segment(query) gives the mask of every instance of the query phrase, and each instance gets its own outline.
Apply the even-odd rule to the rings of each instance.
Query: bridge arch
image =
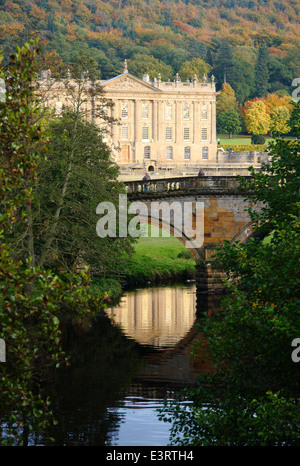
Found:
[[[192,248],[187,248],[186,246],[187,242],[191,242],[191,239],[185,235],[185,233],[179,230],[171,223],[165,223],[162,219],[153,217],[151,215],[145,216],[141,214],[138,217],[141,223],[155,226],[170,233],[170,235],[180,241],[186,248],[190,253],[192,258],[194,259],[195,263],[197,263],[205,257],[201,253],[201,249],[196,247]]]
[[[227,241],[232,243],[236,241],[245,242],[252,236],[255,224],[251,220],[248,209],[254,205],[251,199],[251,192],[241,192],[239,179],[233,176],[227,177],[218,176],[212,177],[183,177],[152,180],[148,182],[146,192],[141,181],[125,183],[129,199],[137,199],[149,205],[152,201],[168,201],[172,199],[183,204],[188,201],[193,203],[204,202],[204,229],[203,246],[191,248],[190,252],[195,261],[199,273],[201,289],[209,291],[223,287],[224,274],[213,269],[211,257],[214,253],[216,247]],[[177,235],[174,223],[170,222],[167,227],[174,237],[184,244],[192,239],[183,234]],[[147,223],[153,223],[153,218],[146,216],[143,221]],[[161,228],[166,227],[156,218],[157,225]],[[260,205],[255,205],[256,210],[260,209]]]
[[[250,239],[254,232],[254,228],[256,224],[257,223],[253,221],[249,221],[247,224],[242,227],[238,233],[236,233],[230,241],[232,243],[239,241],[240,243],[244,243]]]

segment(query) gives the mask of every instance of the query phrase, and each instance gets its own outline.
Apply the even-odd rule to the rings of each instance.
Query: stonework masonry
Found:
[[[238,189],[239,181],[237,177],[215,176],[197,177],[183,177],[163,179],[153,179],[147,183],[146,190],[143,181],[129,181],[124,183],[130,200],[141,200],[148,205],[148,212],[152,201],[167,202],[175,201],[184,207],[185,203],[191,203],[195,205],[200,202],[204,205],[203,230],[203,244],[199,247],[189,249],[192,256],[195,260],[197,269],[197,293],[217,293],[223,290],[223,281],[226,277],[222,270],[216,270],[212,265],[212,257],[217,247],[226,241],[238,241],[242,243],[248,240],[253,233],[254,223],[249,214],[249,208],[254,207],[251,198],[251,193],[242,192]],[[178,239],[184,243],[190,239],[183,236]],[[255,210],[259,211],[262,207],[259,203],[255,205]],[[194,218],[193,227],[197,225],[196,218]],[[192,216],[197,215],[194,208]],[[145,218],[148,222],[153,219]],[[171,218],[170,225],[174,226]]]
[[[95,121],[102,129],[104,139],[112,149],[112,154],[115,161],[120,167],[127,167],[147,169],[151,166],[154,170],[204,165],[217,163],[216,118],[216,89],[213,75],[208,82],[204,75],[200,82],[196,76],[190,81],[182,82],[177,74],[174,81],[163,82],[159,76],[151,82],[148,74],[141,80],[130,74],[125,60],[123,73],[111,79],[99,82],[105,92],[105,97],[113,102],[113,107],[107,109],[108,115],[119,120],[119,124],[109,125],[99,118]],[[60,112],[64,105],[69,104],[64,88],[61,84],[51,86],[51,95],[48,99],[48,104]],[[91,99],[87,98],[86,109],[88,115],[92,118],[93,105]],[[50,78],[44,73],[41,80],[42,87],[46,85],[46,80]]]

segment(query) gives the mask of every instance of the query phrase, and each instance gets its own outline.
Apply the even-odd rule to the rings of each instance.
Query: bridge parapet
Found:
[[[190,176],[188,177],[169,178],[148,180],[130,181],[124,182],[128,194],[139,194],[139,196],[144,196],[148,197],[154,194],[171,193],[190,193],[197,192],[213,194],[214,193],[227,193],[229,194],[241,192],[238,190],[239,184],[239,177],[235,176]],[[243,178],[251,178],[250,176]]]
[[[253,231],[253,222],[249,215],[249,209],[252,205],[251,193],[240,189],[240,177],[234,176],[192,176],[186,177],[156,179],[125,182],[129,199],[133,201],[141,201],[148,208],[144,215],[145,223],[156,220],[158,225],[163,229],[163,207],[156,214],[153,218],[151,207],[160,201],[170,207],[167,218],[171,232],[184,244],[193,244],[190,250],[192,256],[195,260],[197,269],[197,293],[216,293],[223,290],[224,273],[220,270],[216,270],[212,258],[215,252],[216,247],[227,241],[237,241],[244,242],[250,237]],[[183,214],[175,217],[173,204],[181,204],[181,213],[185,210],[186,204],[192,204],[192,209],[186,218]],[[197,203],[201,203],[202,215],[198,224],[198,211]],[[184,221],[188,218],[193,229],[185,229]],[[193,243],[195,236],[204,240],[201,245]],[[256,203],[255,208],[260,210],[260,205]],[[249,175],[246,179],[252,179]],[[182,234],[177,235],[178,231]]]

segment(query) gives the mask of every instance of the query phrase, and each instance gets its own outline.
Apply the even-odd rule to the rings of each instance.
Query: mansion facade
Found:
[[[161,81],[160,74],[152,83],[146,74],[142,80],[130,74],[125,60],[123,73],[113,78],[98,82],[104,90],[104,97],[113,102],[113,106],[107,108],[108,116],[118,120],[118,124],[109,124],[98,118],[94,118],[96,123],[102,130],[103,138],[111,148],[113,157],[116,163],[122,167],[143,168],[164,169],[187,166],[204,166],[217,161],[216,122],[216,90],[213,76],[208,82],[205,76],[200,82],[196,76],[190,81],[182,82],[177,74],[174,81],[165,82]],[[67,102],[61,85],[57,87],[54,85],[51,90],[53,101],[58,113]],[[92,103],[87,100],[86,112],[93,118]]]

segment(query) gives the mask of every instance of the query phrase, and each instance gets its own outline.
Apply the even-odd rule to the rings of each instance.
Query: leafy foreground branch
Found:
[[[34,71],[35,58],[38,51],[38,42],[30,42],[17,50],[11,57],[8,65],[0,69],[0,76],[6,82],[6,102],[0,102],[0,202],[1,206],[0,225],[0,336],[6,343],[6,362],[0,362],[0,445],[27,445],[30,430],[42,433],[53,419],[49,402],[43,395],[43,388],[50,370],[56,366],[67,363],[67,356],[62,349],[62,329],[61,322],[70,318],[75,325],[90,323],[109,302],[109,294],[104,292],[97,294],[97,298],[91,293],[89,276],[86,270],[78,275],[66,274],[59,277],[51,271],[35,266],[33,254],[24,259],[17,258],[14,246],[14,233],[16,229],[24,232],[23,237],[27,244],[27,251],[34,253],[33,231],[33,191],[40,163],[45,160],[48,142],[47,135],[42,128],[43,123],[39,107],[36,101],[36,75]]]
[[[171,438],[172,443],[186,445],[251,446],[300,446],[299,421],[300,417],[299,392],[300,385],[299,362],[291,357],[295,349],[292,345],[293,340],[300,337],[300,241],[299,209],[300,205],[299,187],[300,169],[300,111],[298,103],[293,112],[293,132],[299,137],[291,141],[277,140],[270,148],[272,163],[257,174],[252,170],[251,188],[254,193],[253,198],[256,205],[250,211],[252,219],[257,221],[255,235],[246,244],[226,242],[216,253],[215,264],[225,269],[231,281],[227,283],[229,294],[223,299],[221,312],[211,317],[203,317],[199,325],[200,339],[194,350],[194,357],[211,361],[211,372],[201,374],[197,388],[187,392],[187,398],[193,402],[185,407],[175,404],[165,407],[160,414],[161,418],[172,423]],[[267,236],[269,241],[261,239]]]

